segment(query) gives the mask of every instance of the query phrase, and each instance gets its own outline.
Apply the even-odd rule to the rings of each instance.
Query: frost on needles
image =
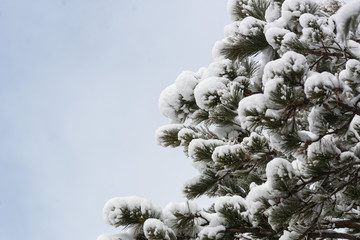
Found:
[[[201,240],[234,239],[279,239],[284,240],[307,239],[360,239],[360,41],[358,29],[360,12],[360,1],[354,0],[344,5],[337,0],[327,0],[320,3],[312,0],[230,0],[227,5],[233,23],[225,27],[225,38],[215,43],[213,50],[214,62],[196,72],[186,71],[180,74],[176,81],[161,93],[159,105],[161,113],[171,120],[171,124],[159,128],[156,134],[158,143],[165,147],[181,147],[198,171],[198,176],[187,181],[182,189],[188,201],[181,203],[171,203],[163,210],[148,200],[135,197],[112,198],[104,207],[104,220],[112,226],[124,228],[122,232],[113,236],[102,235],[97,240],[154,240],[197,239]],[[214,204],[207,209],[200,208],[191,200],[204,195],[212,197]]]

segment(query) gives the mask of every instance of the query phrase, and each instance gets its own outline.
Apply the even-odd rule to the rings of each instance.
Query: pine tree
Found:
[[[188,201],[183,203],[171,203],[163,210],[144,199],[131,197],[109,199],[104,208],[104,217],[109,225],[126,227],[128,231],[112,236],[102,236],[98,239],[126,240],[135,239],[163,240],[188,239],[210,240],[255,239],[360,239],[360,38],[357,30],[360,16],[360,1],[355,0],[344,5],[339,1],[329,0],[319,4],[313,0],[229,0],[228,9],[233,23],[225,27],[225,38],[217,42],[213,50],[214,62],[196,72],[185,71],[167,88],[161,93],[159,106],[162,113],[173,122],[157,130],[157,142],[164,147],[182,147],[186,156],[191,159],[199,175],[185,183],[183,191]],[[214,204],[207,209],[201,209],[191,200],[204,195],[214,198]]]

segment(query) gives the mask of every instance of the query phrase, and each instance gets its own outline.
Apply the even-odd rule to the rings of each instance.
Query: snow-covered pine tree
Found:
[[[154,240],[197,239],[201,240],[234,239],[360,239],[360,40],[358,30],[360,11],[360,0],[354,0],[344,5],[334,0],[328,0],[319,4],[313,0],[229,0],[228,7],[233,23],[225,27],[225,38],[217,42],[213,50],[214,62],[196,72],[185,71],[160,96],[160,111],[173,122],[157,130],[157,141],[161,146],[182,147],[186,156],[190,158],[199,175],[184,184],[183,191],[189,201],[182,203],[171,203],[163,210],[144,199],[124,197],[109,200],[104,207],[104,217],[107,223],[116,227],[123,226],[128,231],[112,236],[103,235],[98,239],[127,240]],[[204,195],[213,197],[215,203],[208,209],[202,209],[190,200]]]

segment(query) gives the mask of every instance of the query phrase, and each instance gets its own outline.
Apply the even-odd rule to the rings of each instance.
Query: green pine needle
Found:
[[[221,54],[225,56],[225,58],[235,61],[236,60],[242,61],[244,59],[251,56],[255,56],[264,49],[269,46],[263,33],[261,33],[261,34],[253,36],[247,36],[241,35],[235,38],[232,43],[227,43],[221,50]]]

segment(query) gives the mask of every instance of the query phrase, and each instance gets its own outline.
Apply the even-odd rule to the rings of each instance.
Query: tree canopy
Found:
[[[319,3],[313,0],[229,0],[227,8],[233,22],[224,29],[225,38],[215,43],[213,50],[214,62],[196,72],[186,71],[180,74],[173,83],[160,94],[159,107],[162,114],[170,119],[171,123],[159,128],[156,134],[158,143],[165,147],[181,147],[185,155],[191,159],[199,174],[185,183],[182,190],[188,201],[181,203],[171,203],[163,210],[148,200],[135,197],[113,198],[106,203],[103,213],[106,222],[116,227],[122,226],[127,230],[112,236],[101,235],[98,240],[159,240],[192,239],[206,240],[259,239],[360,239],[360,39],[358,28],[360,17],[360,1],[354,0],[346,4],[335,0],[327,0]],[[202,209],[190,200],[204,195],[211,197],[215,202],[210,208]]]

